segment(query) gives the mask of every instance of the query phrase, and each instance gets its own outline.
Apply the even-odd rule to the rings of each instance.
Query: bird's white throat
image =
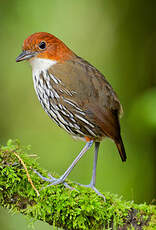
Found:
[[[32,67],[33,74],[34,73],[40,73],[42,71],[46,71],[52,66],[57,63],[57,61],[48,59],[40,58],[35,57],[35,58],[30,59],[29,61]]]

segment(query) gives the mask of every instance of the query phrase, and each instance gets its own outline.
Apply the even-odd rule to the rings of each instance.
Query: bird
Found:
[[[44,32],[36,32],[25,39],[23,45],[21,54],[16,58],[16,62],[20,62],[26,60],[29,62],[32,68],[33,81],[35,90],[38,98],[43,108],[49,116],[58,126],[62,128],[73,137],[85,141],[85,146],[80,152],[63,175],[58,178],[51,177],[47,179],[35,171],[42,179],[49,182],[49,186],[63,183],[66,186],[68,186],[65,180],[77,163],[93,144],[95,144],[93,166],[91,181],[86,187],[90,187],[92,189],[100,196],[105,197],[95,186],[96,180],[97,159],[98,157],[99,147],[102,140],[107,137],[113,140],[116,145],[122,161],[126,161],[126,154],[121,134],[119,119],[123,111],[122,106],[115,92],[112,87],[101,72],[87,61],[77,55],[59,39],[50,33]]]

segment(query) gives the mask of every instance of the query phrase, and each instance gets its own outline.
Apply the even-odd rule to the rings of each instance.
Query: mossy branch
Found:
[[[106,202],[89,189],[77,185],[72,182],[68,181],[69,185],[75,188],[74,190],[69,190],[62,185],[52,186],[41,190],[42,187],[46,187],[47,183],[43,182],[33,171],[34,168],[43,175],[47,176],[46,171],[41,168],[32,154],[27,152],[30,152],[29,148],[22,147],[18,142],[14,142],[10,140],[6,146],[0,146],[0,206],[9,208],[13,212],[17,212],[25,215],[35,220],[40,220],[52,225],[66,229],[121,229],[155,229],[156,225],[156,208],[155,206],[143,204],[139,205],[135,204],[131,201],[125,201],[115,195],[105,192]],[[28,175],[17,155],[21,158],[24,163],[35,186],[40,191],[40,196],[38,196],[28,179]]]

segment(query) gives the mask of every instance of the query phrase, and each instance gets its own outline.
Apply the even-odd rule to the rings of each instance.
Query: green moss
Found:
[[[13,141],[9,140],[6,146],[1,146],[0,151],[0,202],[1,206],[6,207],[14,212],[19,212],[35,220],[42,220],[54,226],[61,227],[65,229],[107,229],[111,228],[116,229],[120,226],[126,226],[132,229],[130,226],[137,227],[146,225],[152,229],[155,222],[155,207],[144,204],[138,205],[128,201],[124,201],[121,197],[105,192],[106,202],[89,188],[85,188],[75,184],[67,179],[68,184],[75,189],[69,190],[62,185],[52,186],[41,190],[41,188],[46,187],[48,184],[40,179],[33,171],[34,168],[43,175],[47,176],[47,172],[40,167],[37,161],[30,153],[30,147],[22,147],[18,141]],[[37,195],[28,181],[26,173],[23,167],[16,156],[12,153],[16,152],[22,159],[26,165],[30,174],[32,180],[35,186],[40,192],[40,196]],[[150,220],[154,220],[151,225]]]

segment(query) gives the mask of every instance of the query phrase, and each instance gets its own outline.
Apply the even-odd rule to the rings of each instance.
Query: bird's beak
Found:
[[[33,52],[28,50],[23,51],[16,59],[16,62],[18,62],[29,59],[33,57],[37,54],[37,52]]]

